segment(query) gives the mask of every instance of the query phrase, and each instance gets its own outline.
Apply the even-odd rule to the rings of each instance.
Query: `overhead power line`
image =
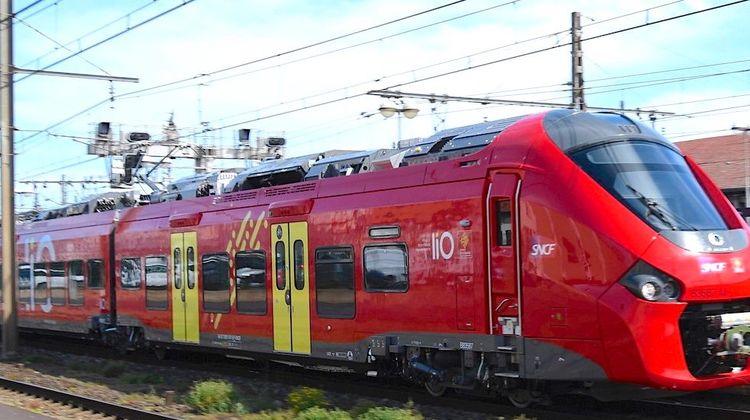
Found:
[[[122,20],[131,18],[130,16],[150,6],[157,4],[158,0],[150,0],[145,4],[133,10],[90,31],[64,44],[63,48],[67,49],[71,45],[80,43],[84,38],[89,36],[104,29],[111,29],[114,24]],[[24,67],[31,65],[32,63],[36,62],[53,53],[57,52],[57,48],[50,51],[22,65]],[[55,4],[56,4],[63,0],[58,0]]]
[[[549,51],[563,47],[572,45],[572,41],[563,44],[559,44],[552,46],[491,61],[447,72],[445,72],[386,87],[382,90],[390,90],[396,88],[438,78],[456,74],[492,65]],[[581,42],[585,42],[650,26],[715,10],[722,8],[747,2],[749,0],[738,0],[732,2],[670,17],[605,33],[581,39]]]
[[[382,90],[375,90],[368,92],[368,94],[385,98],[403,98],[424,99],[433,102],[444,102],[453,101],[474,103],[487,104],[502,104],[509,105],[532,106],[555,108],[564,108],[569,107],[573,104],[567,103],[558,103],[527,101],[520,101],[500,99],[443,95],[427,94]],[[674,113],[654,110],[638,109],[632,109],[601,107],[587,106],[588,109],[604,111],[616,111],[639,112],[660,115],[671,115]]]
[[[42,68],[36,70],[46,70],[69,59],[79,55],[87,51],[112,40],[139,27],[151,22],[191,3],[196,0],[183,0],[183,2],[165,11],[129,27],[126,29],[95,43],[61,59],[58,60],[51,64],[47,65]],[[35,74],[33,73],[15,81],[15,83],[22,81]]]
[[[24,13],[25,11],[30,9],[41,3],[46,0],[35,0],[30,4],[19,10],[13,13],[16,15]]]
[[[13,19],[24,25],[41,36],[62,48],[67,51],[72,52],[68,47],[62,44],[28,23],[22,19],[17,16]],[[84,61],[106,74],[110,74],[107,71],[85,58],[83,58]],[[43,70],[37,70],[37,72],[41,72]]]
[[[325,40],[310,44],[270,56],[252,61],[241,65],[237,65],[215,71],[207,74],[214,74],[222,72],[232,68],[236,68],[241,66],[274,58],[328,43],[388,25],[432,12],[463,2],[464,0],[461,0],[452,2],[403,17],[389,21]],[[28,141],[37,136],[42,132],[46,132],[59,126],[65,123],[112,100],[121,98],[128,95],[132,95],[143,92],[157,89],[194,79],[195,77],[184,79],[140,90],[117,95],[97,103],[46,128],[19,141],[21,143]]]
[[[163,88],[190,81],[207,76],[213,76],[228,71],[277,58],[329,43],[380,28],[399,22],[436,11],[462,2],[466,0],[459,0],[399,18],[369,27],[333,37],[325,40],[316,42],[274,54],[255,59],[242,63],[226,67],[209,72],[165,83],[151,87],[125,93],[119,96],[129,96]],[[521,0],[515,0],[509,3],[514,3]]]
[[[65,0],[56,0],[50,4],[26,16],[26,20],[40,13],[45,11],[50,8],[58,5],[64,1]],[[24,11],[29,8],[28,7],[23,10],[21,11]],[[18,14],[22,12],[20,11],[15,13]]]

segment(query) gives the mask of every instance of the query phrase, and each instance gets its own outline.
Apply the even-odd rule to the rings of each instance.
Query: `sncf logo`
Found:
[[[723,262],[715,262],[713,263],[702,263],[701,266],[701,272],[704,273],[718,272],[722,272],[726,269],[727,265],[727,263]]]
[[[552,254],[556,248],[557,243],[550,243],[546,244],[533,244],[531,250],[531,256],[548,256]]]

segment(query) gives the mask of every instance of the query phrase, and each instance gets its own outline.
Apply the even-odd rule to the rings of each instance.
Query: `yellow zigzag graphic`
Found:
[[[261,228],[268,229],[268,223],[265,219],[265,211],[261,212],[256,221],[252,220],[252,211],[248,211],[242,222],[238,231],[232,231],[232,238],[227,242],[226,251],[230,256],[229,268],[231,281],[230,284],[230,307],[233,307],[236,301],[236,281],[234,267],[234,261],[231,257],[239,251],[251,249],[260,249],[260,242],[257,238]],[[214,319],[213,326],[215,330],[218,329],[223,314],[219,313]],[[252,229],[252,235],[249,231],[248,228]]]

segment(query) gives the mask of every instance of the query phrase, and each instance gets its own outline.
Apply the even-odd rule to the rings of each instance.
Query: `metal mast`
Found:
[[[571,53],[572,59],[572,105],[574,109],[582,111],[586,110],[584,98],[583,64],[582,59],[583,54],[581,46],[581,33],[580,12],[572,12],[572,25],[571,29],[572,41],[572,49]]]
[[[0,194],[2,198],[2,284],[3,294],[2,357],[7,359],[16,355],[18,340],[15,283],[16,264],[14,182],[13,74],[12,33],[12,0],[0,0],[0,110],[2,145],[2,168],[0,172]]]

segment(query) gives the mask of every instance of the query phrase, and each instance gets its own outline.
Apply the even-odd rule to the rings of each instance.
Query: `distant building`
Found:
[[[747,217],[750,215],[746,201],[746,176],[750,176],[750,160],[750,133],[746,135],[737,134],[699,139],[675,143],[682,151],[700,165],[725,194],[733,205]]]

